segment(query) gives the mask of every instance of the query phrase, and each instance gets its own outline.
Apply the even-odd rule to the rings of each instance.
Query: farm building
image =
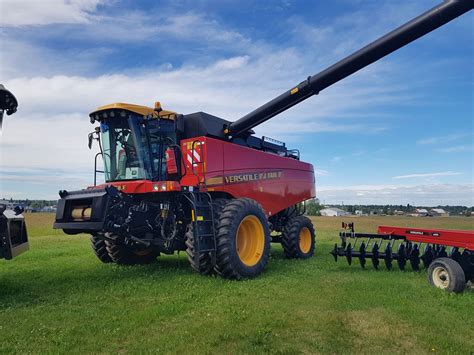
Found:
[[[14,204],[8,200],[6,200],[0,199],[0,204],[2,205],[6,205],[7,209],[12,209],[14,208]]]
[[[333,216],[331,217],[338,216],[345,216],[349,215],[349,213],[341,209],[337,208],[324,208],[326,209],[322,209],[320,212],[322,216]]]
[[[449,212],[446,212],[444,209],[440,208],[435,208],[430,210],[430,215],[437,217],[449,217]]]

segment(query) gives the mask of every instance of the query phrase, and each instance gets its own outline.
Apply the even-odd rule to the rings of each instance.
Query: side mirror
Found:
[[[5,110],[7,115],[11,115],[17,111],[18,104],[17,100],[13,94],[9,91],[1,84],[0,85],[0,110]]]
[[[175,152],[173,148],[168,148],[165,153],[166,159],[166,169],[168,174],[173,175],[171,174],[176,174],[178,173],[178,169],[176,159]]]
[[[88,138],[88,146],[90,150],[92,148],[92,144],[94,139],[99,140],[100,127],[95,127],[94,132],[89,133]],[[94,134],[96,134],[96,137],[94,137]]]
[[[7,115],[11,115],[17,111],[18,104],[17,100],[13,94],[9,91],[1,84],[0,85],[0,133],[2,129],[2,124],[4,113],[4,111]]]
[[[88,138],[88,148],[91,149],[92,147],[92,145],[94,137],[93,138],[93,133],[89,133]]]

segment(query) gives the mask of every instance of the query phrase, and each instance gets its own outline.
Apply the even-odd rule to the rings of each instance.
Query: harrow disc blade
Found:
[[[405,244],[401,243],[398,249],[398,252],[397,263],[400,270],[404,270],[405,268],[406,263],[407,259],[406,248]]]
[[[446,250],[446,246],[442,245],[439,249],[438,256],[439,258],[444,257],[448,257]]]
[[[386,245],[385,251],[384,260],[386,268],[389,270],[393,269],[392,268],[392,262],[393,260],[392,247],[390,243]]]
[[[346,251],[346,258],[349,265],[351,265],[352,261],[352,246],[350,242],[347,246]]]
[[[455,247],[452,250],[451,255],[450,253],[450,258],[458,262],[461,260],[461,253],[459,252],[459,248]]]
[[[332,254],[335,260],[335,262],[337,262],[338,256],[338,247],[337,243],[336,243],[333,250],[330,252],[331,256]]]
[[[419,269],[420,258],[419,255],[419,248],[417,244],[414,244],[412,248],[409,257],[411,266],[413,270],[418,271]]]
[[[421,257],[421,259],[425,268],[428,268],[431,263],[434,259],[434,255],[432,246],[431,245],[427,245],[424,250],[423,254]]]
[[[366,254],[366,246],[364,242],[362,242],[359,249],[359,260],[362,268],[365,268],[366,260],[365,258]]]
[[[372,257],[371,257],[373,265],[375,269],[378,269],[379,263],[379,245],[376,243],[375,243],[372,249]]]

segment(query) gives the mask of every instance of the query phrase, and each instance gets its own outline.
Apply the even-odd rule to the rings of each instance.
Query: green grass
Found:
[[[393,353],[472,353],[474,346],[474,292],[472,288],[460,295],[452,295],[428,286],[426,272],[374,270],[370,268],[363,270],[357,264],[350,267],[343,260],[335,264],[329,251],[338,239],[339,218],[314,218],[318,241],[316,257],[309,260],[285,260],[280,246],[272,245],[272,256],[264,274],[254,280],[235,282],[213,277],[203,277],[191,272],[184,254],[177,256],[163,256],[153,265],[126,267],[100,263],[92,253],[87,236],[67,236],[50,229],[53,215],[27,215],[32,250],[11,261],[0,261],[0,352],[90,352],[249,353],[257,352],[286,353]],[[406,225],[424,227],[472,229],[474,218],[431,218],[427,219],[392,217],[354,218],[359,231],[374,231],[378,224]]]

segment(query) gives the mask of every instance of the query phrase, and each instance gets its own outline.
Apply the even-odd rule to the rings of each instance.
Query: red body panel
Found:
[[[162,181],[158,182],[145,180],[124,181],[107,183],[93,188],[103,188],[109,184],[127,193],[136,194],[181,191],[182,186],[200,186],[201,190],[207,188],[207,192],[224,192],[235,198],[247,197],[255,200],[261,204],[268,217],[286,208],[316,196],[314,172],[312,165],[292,158],[284,157],[231,143],[207,137],[198,137],[181,141],[182,161],[182,176],[181,181]]]
[[[434,230],[414,228],[383,226],[378,226],[378,234],[396,235],[405,237],[408,241],[425,243],[436,244],[455,247],[463,248],[474,251],[474,231],[456,230]]]
[[[205,182],[209,192],[214,192],[218,191],[227,193],[235,198],[246,197],[254,199],[260,203],[268,215],[272,215],[286,208],[316,196],[313,166],[295,159],[284,157],[231,143],[207,137],[196,137],[181,142],[186,174],[181,181],[182,185],[194,186],[198,178],[201,183]]]

